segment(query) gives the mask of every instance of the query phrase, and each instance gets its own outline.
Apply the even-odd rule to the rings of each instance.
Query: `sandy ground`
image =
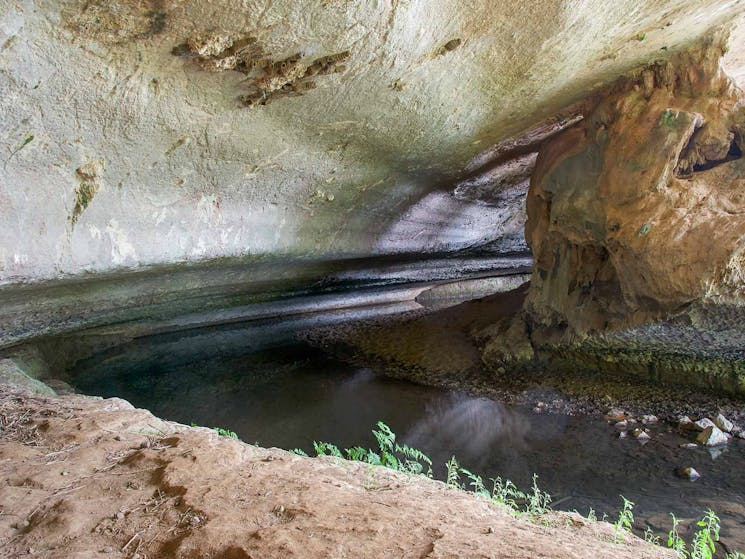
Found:
[[[467,493],[445,487],[443,483],[365,465],[328,458],[306,459],[278,449],[263,449],[217,435],[214,431],[166,422],[119,399],[102,399],[80,396],[53,397],[34,395],[7,385],[0,386],[0,557],[36,556],[54,558],[172,557],[257,558],[291,557],[312,558],[576,558],[595,557],[634,558],[673,557],[668,552],[629,535],[620,543],[613,543],[613,528],[607,524],[587,521],[576,515],[555,512],[531,522],[527,517],[516,518],[503,509]]]

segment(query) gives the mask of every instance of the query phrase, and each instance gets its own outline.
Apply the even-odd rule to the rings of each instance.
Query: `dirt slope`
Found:
[[[536,523],[517,518],[471,495],[447,488],[444,484],[350,462],[304,458],[276,449],[263,449],[217,435],[214,431],[165,422],[118,399],[104,400],[79,396],[51,397],[34,395],[0,384],[0,553],[3,557],[34,556],[55,558],[132,557],[206,557],[223,558],[324,557],[581,558],[588,557],[639,558],[671,557],[666,551],[629,536],[620,544],[612,543],[612,527],[602,523],[591,523],[575,515],[553,514]]]

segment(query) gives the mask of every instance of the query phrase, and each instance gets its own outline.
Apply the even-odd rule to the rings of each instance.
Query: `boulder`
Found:
[[[728,436],[716,426],[712,425],[703,430],[698,436],[696,440],[700,444],[711,447],[725,445],[728,441]]]
[[[695,428],[700,431],[703,431],[710,427],[715,426],[714,422],[712,421],[708,418],[702,418],[694,423]]]
[[[734,426],[732,422],[730,421],[720,413],[713,421],[716,426],[721,430],[727,433],[731,432]]]

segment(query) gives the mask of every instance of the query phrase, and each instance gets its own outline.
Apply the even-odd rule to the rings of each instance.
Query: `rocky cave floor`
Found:
[[[627,415],[637,417],[653,415],[664,421],[677,424],[683,415],[695,420],[720,414],[745,427],[745,404],[742,398],[687,384],[663,382],[623,373],[603,373],[581,366],[573,367],[561,362],[544,361],[537,364],[513,369],[486,367],[483,362],[483,346],[475,333],[503,317],[511,318],[521,307],[526,289],[521,288],[442,309],[434,308],[412,311],[316,329],[301,333],[303,339],[346,360],[364,366],[375,366],[389,376],[425,385],[437,386],[532,409],[538,413],[557,413],[569,415],[594,415],[604,419],[611,411],[621,410]]]
[[[296,557],[454,557],[575,558],[594,556],[624,558],[672,557],[671,553],[630,535],[614,544],[613,526],[567,513],[552,513],[533,519],[513,516],[510,512],[463,491],[449,489],[444,483],[367,465],[328,458],[304,458],[282,450],[260,448],[218,435],[214,430],[164,421],[121,400],[72,395],[53,397],[36,395],[8,385],[0,385],[0,555],[8,557],[202,557],[239,558]]]

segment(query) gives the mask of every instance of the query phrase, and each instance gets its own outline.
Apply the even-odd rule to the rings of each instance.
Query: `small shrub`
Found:
[[[644,537],[645,541],[654,545],[660,545],[660,537],[655,534],[651,529],[652,528],[647,527],[644,533]]]
[[[678,526],[680,522],[673,513],[670,513],[672,520],[672,528],[668,534],[667,547],[673,550],[681,558],[686,556],[686,545],[684,540],[680,536],[678,532]]]
[[[719,539],[720,524],[718,516],[709,508],[703,518],[696,523],[699,528],[694,535],[691,545],[692,548],[690,554],[691,559],[713,559],[716,549],[715,544]]]
[[[623,507],[619,513],[619,517],[614,524],[614,538],[616,543],[618,543],[624,539],[624,532],[630,532],[634,521],[633,512],[634,503],[627,499],[621,495],[623,502]]]
[[[451,487],[458,488],[462,488],[460,481],[460,468],[455,456],[451,456],[450,460],[446,463],[447,473],[446,480],[446,484]]]
[[[238,439],[238,435],[235,432],[218,427],[214,427],[216,428],[212,428],[217,432],[218,435],[227,437],[229,438]]]

